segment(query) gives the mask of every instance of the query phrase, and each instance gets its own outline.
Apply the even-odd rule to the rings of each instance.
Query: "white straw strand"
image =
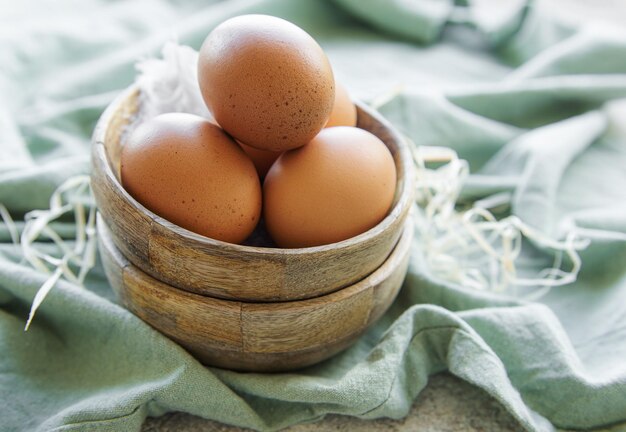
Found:
[[[88,272],[95,264],[96,250],[95,205],[91,204],[87,218],[85,218],[85,207],[80,198],[86,194],[90,197],[90,178],[86,175],[80,175],[69,178],[54,191],[49,202],[50,206],[49,210],[33,210],[25,215],[25,224],[20,241],[23,257],[38,271],[49,274],[49,276],[37,292],[34,298],[24,331],[29,329],[37,311],[46,297],[61,277],[78,285],[82,285]],[[75,224],[74,248],[70,248],[66,243],[48,224],[69,212],[73,212]],[[43,252],[36,248],[36,241],[41,237],[45,237],[53,242],[62,255],[60,258]],[[72,269],[71,265],[78,267],[78,274]]]
[[[19,233],[17,227],[10,214],[8,210],[4,205],[0,203],[0,216],[2,219],[8,230],[13,244],[19,244]]]
[[[512,195],[508,193],[500,193],[478,200],[469,210],[459,211],[455,207],[465,181],[469,175],[469,165],[451,149],[438,147],[416,146],[409,140],[417,170],[417,202],[421,210],[416,216],[425,258],[430,271],[439,278],[471,288],[479,290],[519,295],[530,300],[536,300],[549,291],[552,287],[565,285],[575,281],[582,265],[578,252],[589,244],[588,240],[582,239],[572,230],[563,241],[556,240],[528,226],[515,215],[498,220],[489,210],[498,207],[509,206]],[[520,273],[518,259],[521,255],[524,239],[554,254],[552,267],[538,271],[535,275],[523,277]],[[562,269],[564,254],[572,265],[569,270]],[[427,165],[433,162],[445,164],[431,170]],[[519,288],[526,288],[520,294]]]

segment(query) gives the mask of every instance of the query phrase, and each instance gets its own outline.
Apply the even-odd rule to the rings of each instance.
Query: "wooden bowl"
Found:
[[[98,222],[98,235],[102,259],[107,276],[121,303],[139,317],[156,329],[184,347],[204,364],[231,369],[250,371],[284,371],[308,366],[328,358],[347,347],[387,310],[397,294],[406,274],[413,231],[412,218],[406,221],[401,238],[384,264],[363,280],[333,293],[312,299],[272,303],[250,303],[213,298],[193,293],[170,286],[146,274],[129,262],[115,245],[112,234],[100,216]]]
[[[387,145],[394,157],[398,177],[396,194],[391,211],[385,219],[369,231],[347,240],[323,246],[293,249],[237,245],[211,239],[184,229],[162,218],[145,208],[123,189],[119,180],[120,152],[125,132],[139,108],[139,93],[136,87],[131,87],[109,106],[99,121],[94,133],[92,151],[92,187],[98,208],[110,229],[113,242],[130,262],[148,274],[171,285],[188,291],[220,298],[247,301],[285,301],[315,297],[332,292],[361,280],[380,266],[388,256],[399,238],[413,200],[413,165],[410,151],[406,143],[382,117],[364,105],[358,104],[358,126],[375,134]]]

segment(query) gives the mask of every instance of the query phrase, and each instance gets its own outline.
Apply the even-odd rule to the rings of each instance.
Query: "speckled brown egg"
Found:
[[[121,151],[121,180],[124,187],[137,201],[158,215],[188,230],[225,242],[240,243],[248,237],[258,223],[262,203],[260,182],[253,164],[240,147],[221,128],[201,117],[180,112],[160,115],[139,125],[132,133]]]
[[[325,127],[342,126],[350,126],[355,127],[357,123],[357,110],[346,88],[340,83],[336,82],[335,93],[335,98],[332,110],[328,121]]]
[[[246,145],[240,142],[238,143],[254,164],[258,174],[261,179],[263,179],[274,162],[280,156],[281,152],[276,152],[272,151],[262,150]]]
[[[331,67],[325,54],[315,40],[303,30],[291,23],[276,17],[261,15],[244,15],[227,20],[215,28],[208,36],[201,47],[198,64],[198,81],[204,100],[220,126],[239,141],[261,150],[283,151],[301,146],[310,141],[327,123],[334,101],[334,79]]]
[[[278,246],[289,248],[315,246],[341,241],[365,232],[380,222],[387,214],[392,204],[396,186],[396,172],[393,157],[383,142],[374,135],[364,130],[352,127],[333,127],[322,130],[308,145],[283,153],[270,168],[263,185],[265,222],[269,233]]]

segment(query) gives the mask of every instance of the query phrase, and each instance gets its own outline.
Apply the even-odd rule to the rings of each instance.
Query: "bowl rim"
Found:
[[[121,104],[129,98],[134,97],[138,99],[138,111],[141,103],[140,96],[141,92],[137,83],[133,83],[114,99],[103,112],[97,123],[92,136],[92,145],[102,144],[102,152],[104,159],[101,164],[104,174],[129,204],[149,217],[152,221],[186,239],[206,247],[213,247],[238,253],[252,254],[265,256],[270,255],[294,255],[298,256],[322,253],[331,249],[335,251],[343,249],[348,249],[366,241],[385,231],[410,210],[413,203],[413,190],[415,171],[412,155],[408,143],[382,115],[359,100],[354,101],[358,110],[363,111],[385,127],[394,140],[398,143],[399,160],[404,172],[400,188],[396,190],[398,198],[396,203],[383,220],[365,232],[341,241],[317,246],[298,248],[285,248],[266,246],[251,246],[232,243],[214,239],[194,232],[180,226],[158,215],[145,207],[130,194],[121,184],[111,167],[105,141],[108,126]]]
[[[271,302],[262,302],[223,298],[204,295],[177,287],[152,276],[131,262],[119,249],[115,244],[109,227],[102,215],[98,215],[97,227],[99,234],[104,230],[105,234],[98,237],[104,238],[102,247],[106,248],[109,255],[113,256],[115,265],[119,265],[123,273],[129,269],[142,279],[154,281],[168,289],[182,294],[186,297],[204,303],[214,305],[220,304],[227,305],[239,305],[246,309],[246,313],[261,313],[294,308],[305,309],[321,305],[346,301],[375,286],[389,277],[406,257],[410,263],[411,247],[415,233],[415,222],[410,216],[403,222],[400,237],[383,263],[367,276],[343,288],[314,297]],[[407,276],[405,272],[402,281]]]

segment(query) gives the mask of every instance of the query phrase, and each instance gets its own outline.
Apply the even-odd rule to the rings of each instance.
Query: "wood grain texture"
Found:
[[[310,248],[292,249],[238,245],[217,241],[180,228],[148,210],[130,196],[122,187],[119,180],[119,156],[125,130],[138,108],[138,89],[131,87],[109,106],[98,123],[93,136],[92,157],[92,186],[99,210],[111,231],[113,242],[133,264],[148,274],[170,285],[192,292],[226,299],[262,302],[286,301],[321,296],[355,283],[370,274],[384,262],[398,240],[413,201],[414,189],[413,184],[414,170],[410,152],[405,142],[383,118],[364,105],[358,105],[358,126],[375,134],[388,146],[394,158],[398,176],[397,190],[392,209],[389,214],[380,224],[363,234],[338,243]]]
[[[100,251],[107,276],[121,303],[143,320],[184,347],[205,364],[232,369],[255,371],[280,371],[301,368],[321,361],[344,349],[357,339],[390,305],[395,298],[406,274],[413,231],[412,218],[406,221],[401,238],[385,263],[370,275],[357,283],[332,293],[311,299],[271,303],[251,303],[214,298],[193,293],[170,286],[146,274],[132,264],[115,245],[112,234],[102,218],[98,215],[98,234]]]

